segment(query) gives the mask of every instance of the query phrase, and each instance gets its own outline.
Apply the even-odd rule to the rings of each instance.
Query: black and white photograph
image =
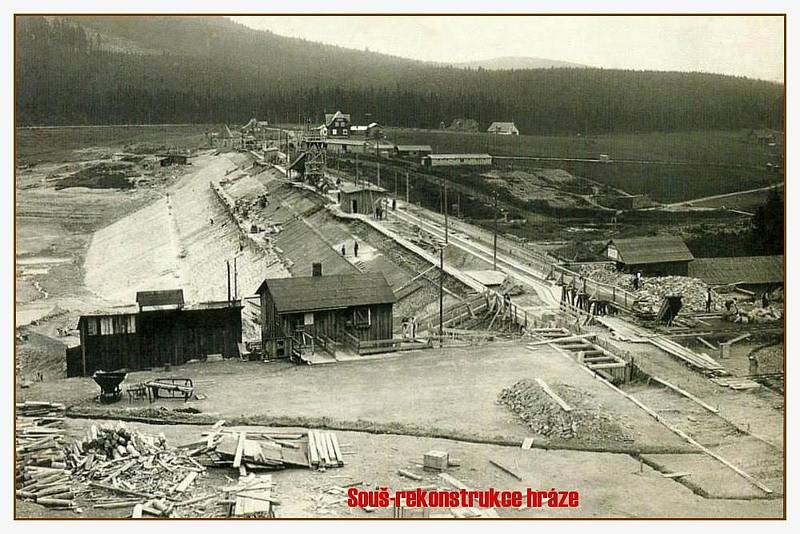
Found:
[[[335,520],[540,519],[787,519],[786,350],[786,13],[653,14],[588,12],[571,14],[491,13],[489,4],[473,12],[393,13],[324,12],[251,14],[63,12],[14,13],[12,78],[13,132],[9,133],[9,220],[9,285],[8,321],[14,320],[7,374],[14,480],[8,507],[16,520],[331,519]]]

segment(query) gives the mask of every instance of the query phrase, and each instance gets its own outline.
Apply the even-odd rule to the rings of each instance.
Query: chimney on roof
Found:
[[[317,262],[313,262],[315,263],[312,263],[312,276],[317,277],[321,277],[322,275],[322,263]]]

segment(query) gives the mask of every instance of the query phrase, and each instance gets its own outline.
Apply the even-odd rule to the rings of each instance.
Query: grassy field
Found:
[[[195,148],[208,145],[204,133],[212,127],[206,125],[155,125],[151,126],[98,126],[19,128],[15,130],[16,155],[18,162],[38,163],[59,162],[71,159],[73,151],[93,147],[101,147],[115,149],[122,149],[128,145],[143,144],[167,148]]]
[[[586,136],[497,136],[489,134],[399,129],[388,129],[386,133],[389,139],[398,143],[430,144],[435,152],[489,153],[493,155],[557,158],[598,159],[601,153],[609,155],[614,161],[610,163],[557,161],[503,162],[503,166],[531,166],[561,168],[581,177],[587,178],[619,188],[634,194],[647,194],[656,201],[671,202],[724,193],[778,183],[782,177],[767,172],[765,165],[770,159],[769,148],[747,142],[747,131],[723,131],[633,134]]]

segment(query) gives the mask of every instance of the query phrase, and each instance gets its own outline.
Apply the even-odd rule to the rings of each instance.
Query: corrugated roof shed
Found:
[[[619,253],[619,261],[625,264],[634,265],[689,261],[693,260],[693,256],[684,242],[679,236],[659,236],[618,239],[612,239],[607,246],[613,244]]]
[[[169,306],[171,305],[184,306],[184,298],[182,289],[176,289],[174,290],[142,291],[136,293],[136,301],[140,307],[161,306]]]
[[[780,284],[784,282],[784,255],[770,256],[736,257],[705,258],[695,259],[689,266],[689,276],[700,279],[710,285],[725,285],[738,283],[745,284]]]
[[[269,290],[278,313],[295,313],[369,305],[394,303],[396,299],[393,292],[382,273],[360,273],[358,274],[347,274],[271,279],[265,280],[257,290],[258,295]]]

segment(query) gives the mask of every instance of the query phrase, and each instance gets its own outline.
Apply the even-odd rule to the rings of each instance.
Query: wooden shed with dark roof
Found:
[[[712,286],[735,286],[755,292],[762,292],[784,285],[784,256],[780,255],[774,256],[726,257],[704,258],[695,259],[689,266],[689,275],[699,279]]]
[[[262,345],[267,358],[279,358],[283,357],[300,358],[309,346],[322,348],[355,344],[361,341],[373,341],[391,339],[393,335],[393,305],[396,300],[394,293],[382,273],[369,273],[321,275],[321,265],[317,264],[314,276],[273,279],[266,279],[256,291],[260,296],[262,332]]]
[[[603,251],[603,256],[615,262],[619,270],[632,273],[640,271],[643,275],[658,276],[666,276],[673,275],[688,276],[689,264],[694,258],[683,240],[677,236],[665,235],[657,236],[613,239],[607,243]]]

